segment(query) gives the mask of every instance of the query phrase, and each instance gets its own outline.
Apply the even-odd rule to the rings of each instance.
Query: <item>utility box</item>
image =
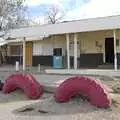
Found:
[[[63,66],[63,65],[62,62],[63,64],[62,57],[62,56],[53,56],[53,68],[62,68]]]

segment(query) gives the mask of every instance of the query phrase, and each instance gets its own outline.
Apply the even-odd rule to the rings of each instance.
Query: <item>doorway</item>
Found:
[[[53,67],[56,68],[62,68],[63,67],[62,54],[62,48],[54,48],[53,51]]]
[[[106,38],[105,41],[105,59],[106,63],[108,63],[113,64],[114,62],[114,38]]]
[[[31,42],[26,42],[26,65],[28,66],[32,66],[32,55],[33,47],[33,43]]]

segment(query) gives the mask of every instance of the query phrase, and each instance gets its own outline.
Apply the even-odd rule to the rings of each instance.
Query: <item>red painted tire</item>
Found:
[[[111,103],[111,98],[108,91],[108,88],[104,87],[106,86],[104,85],[99,81],[92,78],[80,76],[81,77],[73,77],[66,80],[61,84],[60,85],[56,90],[55,96],[55,100],[59,102],[66,102],[70,100],[72,96],[74,96],[78,94],[80,94],[84,96],[87,96],[91,103],[99,107],[103,107],[105,108],[110,107]]]
[[[31,74],[15,74],[10,76],[9,76],[3,86],[2,92],[3,91],[5,93],[9,93],[17,89],[18,88],[23,89],[24,91],[24,92],[28,98],[33,99],[38,99],[43,93],[43,88],[36,80]]]

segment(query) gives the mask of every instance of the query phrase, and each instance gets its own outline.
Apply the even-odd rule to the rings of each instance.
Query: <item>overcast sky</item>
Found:
[[[72,20],[88,18],[99,17],[104,16],[119,15],[120,13],[120,0],[27,0],[25,4],[26,5],[28,6],[29,10],[29,12],[30,16],[31,16],[37,20],[37,19],[41,19],[42,23],[44,21],[44,17],[43,17],[46,10],[49,6],[54,5],[61,9],[61,10],[66,11],[66,15],[64,16],[64,20]]]

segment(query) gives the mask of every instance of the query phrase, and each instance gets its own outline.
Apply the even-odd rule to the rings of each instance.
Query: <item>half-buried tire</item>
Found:
[[[11,92],[16,90],[18,88],[23,89],[24,92],[28,98],[32,99],[36,99],[40,98],[40,97],[43,93],[43,88],[36,80],[31,74],[14,74],[10,76],[9,76],[5,82],[3,86],[2,92],[3,91],[5,93],[11,93]]]
[[[95,79],[83,76],[78,76],[80,77],[72,77],[66,80],[62,83],[60,85],[56,90],[55,96],[55,100],[58,102],[65,102],[69,101],[72,97],[73,96],[78,95],[76,94],[80,94],[84,96],[88,97],[88,98],[92,104],[97,106],[98,107],[102,107],[106,108],[110,107],[111,103],[111,98],[108,91],[108,88],[104,85],[98,80],[95,80]]]

